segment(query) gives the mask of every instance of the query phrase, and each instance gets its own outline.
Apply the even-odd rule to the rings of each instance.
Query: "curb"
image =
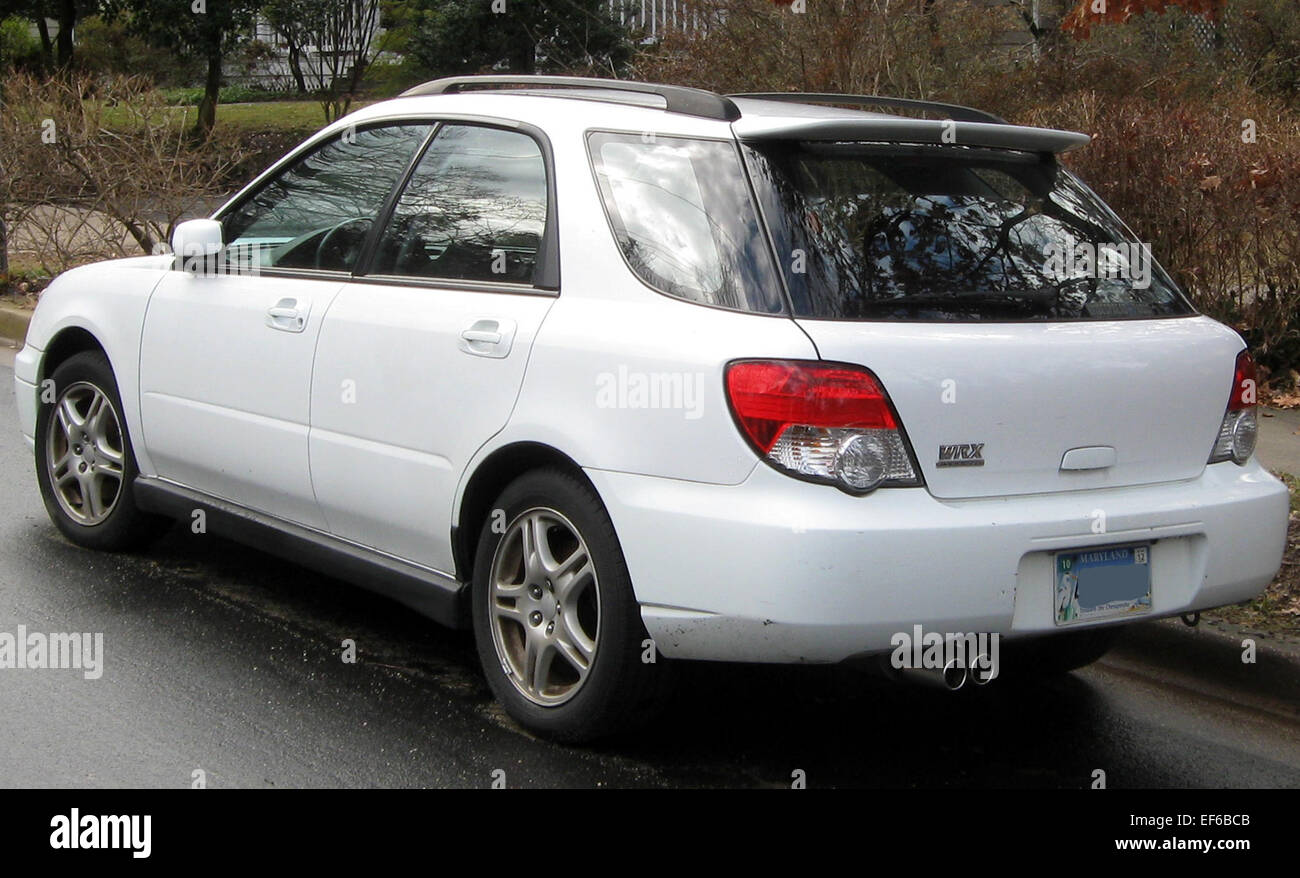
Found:
[[[21,346],[26,336],[33,311],[0,304],[0,337],[16,340]]]
[[[1235,701],[1253,701],[1252,696],[1263,696],[1289,703],[1291,712],[1300,714],[1300,639],[1250,629],[1220,620],[1203,619],[1197,627],[1188,627],[1177,618],[1127,625],[1113,650],[1100,661],[1123,666],[1132,661],[1165,670],[1170,682],[1181,683],[1192,689],[1204,690]],[[1246,638],[1255,644],[1255,661],[1252,665],[1242,661]]]

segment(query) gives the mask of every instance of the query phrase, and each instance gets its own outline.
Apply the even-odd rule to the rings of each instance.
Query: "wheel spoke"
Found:
[[[590,659],[572,644],[565,641],[557,641],[556,648],[574,670],[578,677],[577,684],[581,684],[586,678],[590,669]]]
[[[525,683],[526,687],[538,696],[543,695],[549,681],[550,669],[555,653],[555,647],[536,636],[527,636],[524,663]]]
[[[539,544],[545,540],[545,528],[541,526],[540,520],[535,516],[530,516],[522,522],[520,529],[521,548],[523,554],[525,581],[535,583],[540,581],[546,576],[541,561]]]
[[[87,409],[86,415],[83,419],[81,425],[86,432],[97,438],[102,434],[101,422],[107,409],[111,413],[111,407],[105,407],[106,397],[101,393],[96,391]]]
[[[492,609],[494,616],[500,619],[504,619],[516,622],[523,626],[526,622],[526,613],[518,604],[510,605],[504,604],[499,599],[493,602]]]
[[[111,463],[120,467],[124,462],[124,453],[119,449],[114,448],[107,444],[107,440],[97,440],[94,446],[97,454],[101,460]]]
[[[97,476],[91,475],[81,479],[81,487],[83,498],[83,507],[87,509],[88,518],[97,519],[105,512],[101,491],[102,482]]]
[[[553,581],[558,600],[566,605],[572,602],[580,595],[594,570],[585,547],[579,546],[571,555],[558,565],[553,577]]]
[[[65,435],[70,443],[79,439],[79,435],[84,422],[77,411],[70,394],[63,398],[57,409],[57,414],[60,425]]]
[[[52,482],[56,485],[62,485],[75,479],[76,473],[75,469],[71,465],[71,461],[72,455],[69,449],[55,462],[51,465],[51,472]]]
[[[584,667],[589,665],[597,644],[583,630],[575,609],[571,608],[566,608],[559,618],[561,626],[561,635],[559,639],[565,646],[570,647],[580,656]]]

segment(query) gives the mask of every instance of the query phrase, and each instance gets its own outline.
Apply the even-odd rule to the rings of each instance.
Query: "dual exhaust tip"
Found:
[[[887,676],[898,681],[957,691],[968,685],[979,688],[988,684],[998,677],[999,670],[987,654],[981,654],[968,663],[955,658],[950,660],[940,668],[897,668],[889,661],[888,656],[882,657],[881,665]]]

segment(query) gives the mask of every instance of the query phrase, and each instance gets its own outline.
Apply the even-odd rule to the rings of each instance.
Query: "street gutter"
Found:
[[[1224,700],[1296,719],[1300,717],[1300,638],[1284,634],[1260,632],[1227,622],[1204,620],[1194,628],[1177,619],[1167,619],[1125,626],[1114,649],[1100,660],[1105,666],[1142,674],[1144,669],[1160,669],[1160,682],[1204,693]],[[1249,642],[1254,646],[1254,663],[1243,661]]]

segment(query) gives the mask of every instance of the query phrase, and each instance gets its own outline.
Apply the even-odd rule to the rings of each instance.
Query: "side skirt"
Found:
[[[381,553],[159,479],[139,477],[134,484],[134,496],[141,510],[188,522],[196,509],[204,510],[209,531],[399,601],[423,615],[452,628],[463,628],[468,626],[468,587],[451,576],[401,561]]]

